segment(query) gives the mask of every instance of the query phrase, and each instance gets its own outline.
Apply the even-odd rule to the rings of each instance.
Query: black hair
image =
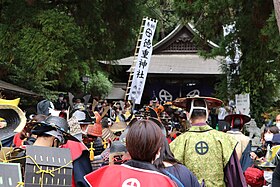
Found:
[[[274,134],[278,134],[279,132],[279,130],[277,126],[268,126],[270,127],[265,127],[264,132],[265,133],[269,131]]]
[[[101,121],[102,128],[107,128],[110,126],[108,124],[109,122],[107,117],[104,117]]]
[[[155,168],[161,169],[165,168],[164,163],[162,162],[167,162],[175,166],[178,164],[181,164],[174,156],[170,149],[168,142],[166,138],[163,138],[163,146],[161,148],[160,153],[160,157],[154,161],[154,163],[153,164],[157,167]]]
[[[206,111],[202,109],[194,109],[191,115],[191,119],[196,119],[202,117],[206,117]]]
[[[241,119],[239,118],[235,118],[232,125],[232,128],[239,128],[237,129],[241,130],[243,126],[241,123]]]

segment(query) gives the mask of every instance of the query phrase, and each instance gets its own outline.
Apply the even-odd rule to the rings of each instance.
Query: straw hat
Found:
[[[171,103],[174,105],[174,106],[186,109],[188,111],[190,110],[191,106],[191,104],[192,100],[199,99],[204,100],[207,104],[208,109],[214,108],[216,107],[220,107],[223,103],[222,101],[216,98],[211,97],[195,96],[194,97],[190,97],[178,98]]]
[[[240,119],[240,126],[243,127],[244,125],[244,124],[248,123],[251,119],[249,116],[241,114],[232,114],[228,115],[223,119],[230,124],[232,127],[234,124],[235,119]]]

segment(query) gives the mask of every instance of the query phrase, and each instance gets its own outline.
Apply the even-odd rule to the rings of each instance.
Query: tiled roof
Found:
[[[170,55],[152,55],[148,73],[155,74],[216,74],[214,75],[222,74],[222,72],[220,68],[221,60],[223,58],[209,59],[205,59],[196,54],[185,54],[177,55],[179,54],[174,55],[168,54]],[[131,65],[133,61],[133,57],[129,57],[119,60],[119,65],[125,65],[129,66]]]

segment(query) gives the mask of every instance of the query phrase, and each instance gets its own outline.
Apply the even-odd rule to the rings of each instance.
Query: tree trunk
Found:
[[[273,0],[274,4],[274,6],[276,17],[278,28],[279,34],[280,32],[280,0]]]

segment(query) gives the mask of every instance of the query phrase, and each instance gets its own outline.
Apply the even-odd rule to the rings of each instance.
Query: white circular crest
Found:
[[[172,97],[173,98],[171,94],[166,90],[162,89],[159,93],[159,97],[161,101],[172,101]]]
[[[126,179],[122,184],[122,187],[140,187],[141,185],[139,181],[140,180],[138,180],[134,178],[128,178],[130,179]]]
[[[200,95],[200,91],[197,89],[191,91],[185,96],[189,97],[193,97],[197,95],[199,96]]]

